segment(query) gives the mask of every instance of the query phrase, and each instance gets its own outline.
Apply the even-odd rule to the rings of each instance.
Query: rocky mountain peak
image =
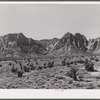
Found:
[[[65,35],[61,38],[53,49],[52,52],[56,50],[62,52],[64,53],[62,54],[66,53],[64,54],[71,52],[75,52],[79,50],[81,50],[86,51],[87,49],[88,41],[84,35],[79,33],[75,33],[75,35],[71,34],[73,33],[67,32],[68,33],[64,34]]]
[[[65,38],[65,43],[67,39],[72,40],[73,40],[74,36],[72,33],[68,32],[62,37],[63,41]]]
[[[81,50],[86,50],[86,46],[88,45],[88,41],[84,35],[79,33],[75,33],[76,44],[78,48],[83,49]]]
[[[66,32],[68,33],[65,33],[63,37],[69,37],[74,35],[70,32]]]
[[[55,47],[54,49],[59,49],[64,46],[64,45],[69,43],[72,44],[73,44],[73,42],[75,39],[74,35],[72,33],[68,32],[59,40],[59,41]]]
[[[42,54],[45,52],[45,48],[39,43],[41,42],[38,42],[30,38],[25,37],[23,33],[10,33],[6,35],[5,35],[0,38],[0,54],[4,54],[3,55],[8,57],[10,55],[11,56],[15,56],[16,53],[18,57],[19,54],[20,56],[24,54],[24,55],[28,55],[26,54],[31,55],[29,54],[33,55],[37,55]]]

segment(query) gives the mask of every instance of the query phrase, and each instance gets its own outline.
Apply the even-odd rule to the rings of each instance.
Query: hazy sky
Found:
[[[30,37],[28,38],[38,39],[38,40],[46,38],[49,39],[55,37],[61,38],[66,32],[70,32],[74,34],[77,32],[84,34],[87,38],[87,39],[92,38],[100,37],[100,4],[82,4],[59,4],[13,4],[0,4],[0,35],[3,35],[9,33],[14,33],[23,32],[25,36]]]

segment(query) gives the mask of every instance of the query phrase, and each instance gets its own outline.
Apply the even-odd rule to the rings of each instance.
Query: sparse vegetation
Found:
[[[64,60],[66,60],[65,58],[62,62],[62,66],[66,66],[66,61]]]
[[[71,78],[73,78],[76,82],[77,78],[77,74],[76,74],[78,70],[76,67],[71,67],[69,71],[67,71],[66,75],[70,77]]]
[[[86,59],[84,63],[85,67],[86,70],[89,71],[94,71],[94,66],[93,68],[94,64],[87,59]]]
[[[23,73],[22,70],[18,70],[20,71],[17,71],[18,77],[22,77]]]
[[[97,63],[96,60],[93,64],[92,61],[88,58],[90,57],[84,57],[80,59],[81,58],[76,57],[72,56],[74,57],[66,57],[66,59],[62,57],[62,60],[59,56],[59,58],[53,58],[52,60],[52,56],[49,60],[49,58],[42,59],[42,60],[38,58],[34,59],[25,59],[24,57],[24,60],[3,61],[3,64],[1,60],[0,64],[3,66],[0,69],[0,77],[2,81],[6,84],[7,81],[8,83],[8,85],[6,87],[3,83],[3,86],[1,81],[0,83],[0,87],[4,86],[7,88],[38,88],[36,89],[43,88],[49,89],[60,88],[64,88],[69,89],[80,88],[92,89],[96,88],[95,85],[96,84],[97,84],[97,88],[100,88],[99,83],[99,78],[100,80],[99,74],[97,76],[92,76],[96,74],[95,73],[100,73],[100,72],[98,72],[98,69],[96,69],[96,64],[99,64],[99,60]],[[92,86],[89,85],[91,82]],[[99,59],[98,57],[97,59]],[[95,67],[95,71],[94,69]],[[10,87],[9,85],[10,83]],[[92,74],[93,72],[93,75]],[[95,83],[96,82],[98,83]],[[34,85],[35,84],[37,85]]]
[[[14,63],[11,69],[11,70],[13,73],[17,72],[18,69],[16,68],[14,68]]]
[[[54,67],[54,61],[50,62],[48,62],[48,67],[50,68]]]

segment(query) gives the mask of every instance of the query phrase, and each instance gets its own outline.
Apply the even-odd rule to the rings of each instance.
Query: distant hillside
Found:
[[[6,35],[0,37],[0,56],[3,57],[24,57],[30,56],[32,57],[37,56],[48,55],[55,56],[64,55],[62,56],[68,55],[85,54],[100,54],[100,39],[99,37],[95,39],[93,39],[87,40],[87,39],[83,34],[79,33],[75,33],[75,35],[71,34],[73,33],[68,32],[65,34],[60,39],[56,38],[50,39],[37,40],[33,40],[35,39],[25,37],[23,33],[10,33]]]
[[[9,34],[5,35],[2,37],[0,37],[0,55],[8,57],[19,57],[24,56],[28,56],[32,55],[30,56],[43,55],[44,54],[46,50],[44,46],[43,48],[43,45],[42,45],[36,41],[30,38],[25,37],[23,33],[17,33],[19,34],[13,33],[15,34]]]

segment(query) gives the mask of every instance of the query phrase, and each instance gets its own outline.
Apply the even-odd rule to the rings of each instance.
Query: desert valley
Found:
[[[10,33],[6,35],[0,37],[0,88],[7,89],[17,88],[18,89],[27,89],[25,88],[34,89],[99,89],[100,87],[100,38],[98,37],[94,39],[91,39],[87,40],[87,39],[83,34],[79,33],[75,33],[75,35],[69,32],[65,33],[60,39],[56,38],[56,37],[52,39],[48,39],[36,40],[31,38],[27,38],[23,33]]]

